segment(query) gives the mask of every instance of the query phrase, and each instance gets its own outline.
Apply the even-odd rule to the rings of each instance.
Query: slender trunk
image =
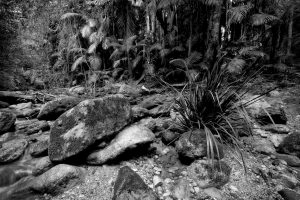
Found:
[[[146,34],[148,35],[150,32],[150,20],[149,9],[147,9],[146,12]]]
[[[188,58],[191,54],[192,48],[192,33],[193,35],[192,31],[193,33],[192,25],[193,27],[192,22],[192,14],[190,17],[190,35],[188,45]]]
[[[290,11],[290,19],[288,29],[288,36],[287,51],[287,55],[291,55],[292,42],[293,26],[293,22],[294,10],[294,6],[291,6]]]
[[[209,69],[211,65],[212,65],[215,58],[220,47],[219,39],[220,29],[221,10],[222,4],[220,3],[221,4],[215,6],[211,11],[211,15],[210,15],[208,27],[207,44],[207,49],[204,56],[204,63]]]

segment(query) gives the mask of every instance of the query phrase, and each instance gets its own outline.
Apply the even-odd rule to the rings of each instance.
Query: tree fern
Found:
[[[248,4],[237,6],[238,7],[233,7],[228,10],[229,19],[229,23],[241,23],[247,16],[250,11],[253,7],[254,6],[250,3],[246,3]]]
[[[77,59],[72,65],[71,70],[72,72],[77,70],[81,65],[82,67],[82,64],[87,63],[86,56],[82,56],[78,58]]]
[[[246,61],[243,59],[237,58],[232,59],[229,63],[228,62],[227,69],[229,73],[240,74],[242,72],[243,68],[246,64]]]

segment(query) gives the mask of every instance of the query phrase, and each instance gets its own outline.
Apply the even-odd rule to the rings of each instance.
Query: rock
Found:
[[[149,110],[150,110],[160,105],[163,105],[165,103],[172,103],[174,98],[170,96],[166,95],[158,94],[151,96],[150,97],[145,99],[139,104],[140,106]]]
[[[133,85],[121,84],[119,89],[118,94],[121,94],[131,96],[140,96],[142,92],[142,89],[139,87],[135,85]]]
[[[280,143],[283,141],[286,136],[287,135],[277,134],[273,134],[269,136],[268,137],[268,138],[273,144],[276,148],[279,147]]]
[[[267,125],[262,127],[264,130],[269,131],[273,133],[280,134],[288,134],[290,132],[290,128],[288,126],[281,124],[270,124],[272,125]]]
[[[80,99],[73,97],[62,97],[49,102],[44,105],[41,109],[39,114],[37,118],[40,120],[55,120],[62,114],[68,110],[72,108],[77,105],[80,101]]]
[[[71,88],[70,87],[69,92],[72,94],[80,95],[84,94],[85,90],[85,87],[81,86],[75,86]]]
[[[250,115],[251,116],[256,119],[256,121],[263,125],[275,123],[276,124],[286,124],[287,120],[287,118],[284,110],[282,107],[283,102],[270,102],[270,103],[265,100],[261,98],[257,100],[246,107],[247,110]],[[251,99],[254,99],[258,97],[258,95],[253,95],[255,96],[247,96],[243,102],[251,101]],[[269,118],[271,117],[272,119]]]
[[[50,160],[48,156],[47,156],[40,158],[36,163],[33,170],[32,174],[35,176],[39,176],[38,175],[42,174],[47,171],[55,165],[50,161]]]
[[[25,139],[17,139],[13,140],[3,143],[1,148],[0,149],[0,164],[7,163],[11,162],[16,160],[22,156],[26,148],[28,143],[27,142]]]
[[[112,136],[126,126],[131,120],[131,109],[128,101],[121,95],[113,95],[102,98],[94,99],[84,101],[60,116],[54,123],[50,133],[50,142],[48,151],[50,159],[53,161],[62,161],[78,154],[85,150],[97,141],[100,143],[104,139]]]
[[[27,102],[29,103],[21,103],[16,105],[12,105],[8,107],[13,110],[14,110],[14,113],[16,113],[17,117],[22,117],[33,118],[37,116],[40,110],[39,108],[33,106],[32,102]]]
[[[292,155],[298,156],[300,159],[300,132],[294,132],[285,137],[284,139],[280,144],[278,148],[278,152],[280,152]]]
[[[11,104],[15,104],[27,102],[34,102],[35,98],[33,96],[21,94],[20,92],[6,91],[0,91],[0,101],[7,102]]]
[[[131,149],[139,145],[152,142],[155,138],[155,137],[151,130],[145,127],[134,125],[127,128],[126,128],[118,134],[114,140],[105,149],[98,151],[94,152],[88,156],[87,161],[90,164],[102,164],[106,162],[115,158],[126,151],[127,149]]]
[[[286,188],[295,189],[298,184],[299,186],[299,183],[296,177],[291,174],[285,173],[286,174],[281,174],[280,177],[280,181],[282,185]]]
[[[299,200],[300,198],[300,194],[290,189],[283,189],[278,192],[282,197],[284,200]]]
[[[112,200],[143,200],[141,199],[150,200],[159,200],[159,199],[156,195],[144,182],[138,174],[133,171],[133,170],[126,166],[120,169],[114,187],[114,192]]]
[[[185,179],[181,179],[177,182],[176,182],[173,188],[172,192],[172,196],[176,198],[176,199],[189,200],[191,195],[190,192],[189,182]]]
[[[133,106],[132,109],[132,113],[133,119],[139,119],[144,118],[150,115],[150,112],[148,110],[137,105],[135,106]]]
[[[211,165],[210,161],[206,160],[197,160],[187,167],[187,171],[190,178],[193,179],[193,182],[197,183],[197,186],[203,189],[211,187],[220,188],[225,185],[229,181],[231,172],[231,168],[223,161],[214,161],[213,165]]]
[[[257,152],[262,153],[268,155],[270,155],[276,152],[276,151],[273,145],[269,140],[265,138],[261,138],[256,136],[252,137],[248,137],[243,140],[244,142],[245,143],[253,147],[253,149]]]
[[[222,191],[214,187],[209,187],[211,188],[207,188],[203,190],[206,194],[214,199],[218,200],[222,200],[224,195],[223,196]]]
[[[36,119],[31,119],[33,120],[24,120],[16,121],[15,125],[16,127],[16,134],[33,135],[31,134],[37,133],[40,131],[46,131],[50,129],[50,127],[47,121],[40,121]]]
[[[207,148],[206,135],[204,131],[205,130],[195,130],[193,131],[184,133],[175,144],[176,144],[176,149],[180,157],[185,160],[190,161],[196,160],[196,159],[207,156]],[[220,158],[221,160],[224,156],[223,148],[222,148],[221,144],[218,143],[218,149],[216,149],[215,144],[214,147],[214,152],[215,158]],[[220,155],[218,155],[217,151],[218,150],[219,154]]]
[[[174,142],[179,138],[179,134],[175,132],[172,132],[168,130],[164,130],[166,131],[163,131],[162,136],[162,140],[164,143],[164,144],[168,145],[173,142]]]
[[[48,153],[49,137],[49,135],[42,135],[36,138],[37,141],[31,144],[29,150],[31,156],[33,157],[37,157],[46,156]]]
[[[281,160],[283,160],[287,162],[287,166],[288,165],[292,167],[300,167],[300,159],[297,157],[292,155],[282,154],[276,154],[276,157]]]
[[[10,130],[14,125],[16,120],[16,116],[13,114],[9,112],[6,112],[0,111],[0,134],[3,133],[4,133]]]
[[[0,168],[0,187],[3,187],[8,186],[16,182],[22,178],[27,176],[31,175],[32,171],[32,170],[28,169],[31,168],[27,166],[11,165],[9,166],[4,166]]]
[[[83,182],[85,177],[85,170],[82,168],[64,164],[59,164],[34,179],[31,187],[34,191],[42,194],[47,193],[45,194],[55,195],[59,194],[66,190],[71,188],[76,185]]]
[[[7,102],[0,101],[0,108],[5,108],[9,107],[10,103],[9,105]]]
[[[163,181],[159,176],[155,175],[154,177],[153,175],[153,183],[154,187],[161,186],[162,186],[163,182]]]

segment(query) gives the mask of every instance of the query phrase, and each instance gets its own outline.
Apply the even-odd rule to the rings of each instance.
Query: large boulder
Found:
[[[102,164],[117,157],[128,149],[134,148],[135,147],[139,145],[151,142],[155,139],[155,136],[150,129],[147,128],[142,126],[133,125],[133,126],[126,128],[118,134],[116,138],[111,142],[111,144],[102,150],[95,152],[94,152],[88,156],[87,161],[90,164]]]
[[[277,151],[284,153],[297,156],[300,158],[300,132],[294,132],[285,137],[284,139],[280,144],[278,148],[279,150]]]
[[[4,133],[10,130],[14,125],[16,120],[16,116],[12,113],[10,112],[6,112],[0,111],[0,134],[3,133]]]
[[[176,144],[176,149],[181,159],[185,161],[193,161],[199,158],[207,156],[207,146],[206,133],[202,130],[196,130],[188,132],[187,132],[183,134],[175,144]],[[214,157],[222,159],[224,155],[223,149],[221,144],[217,143],[217,149],[215,144],[213,144],[213,147]]]
[[[132,169],[127,166],[120,168],[114,187],[114,192],[112,200],[157,200],[159,199],[156,195],[145,183],[138,174],[133,171]]]
[[[32,96],[23,94],[21,92],[7,91],[0,91],[0,101],[7,102],[11,104],[15,104],[27,102],[32,102],[36,99]]]
[[[42,174],[47,171],[55,165],[50,161],[50,160],[48,156],[44,156],[46,157],[43,157],[37,160],[35,164],[34,165],[32,174],[35,176],[39,176],[38,175]]]
[[[0,164],[8,163],[16,160],[22,156],[26,148],[28,143],[27,142],[25,139],[16,139],[14,140],[13,140],[3,143],[1,148],[0,149]]]
[[[282,198],[285,200],[299,200],[300,198],[300,194],[294,191],[295,190],[287,189],[283,189],[277,192],[282,196]]]
[[[9,106],[9,108],[13,110],[16,113],[17,117],[20,117],[33,118],[37,116],[40,110],[39,108],[34,106],[31,101],[27,103],[22,103],[14,105]]]
[[[40,121],[36,119],[31,119],[33,120],[24,120],[16,121],[15,126],[16,124],[16,134],[33,135],[31,134],[37,133],[41,131],[46,131],[50,129],[50,127],[47,121]]]
[[[96,142],[112,136],[124,128],[131,120],[131,110],[129,102],[121,95],[113,95],[102,98],[85,100],[59,117],[54,123],[50,133],[50,142],[48,152],[49,156],[52,161],[62,161],[78,154],[87,149],[88,147]]]
[[[40,120],[55,120],[62,114],[68,110],[72,108],[77,105],[80,101],[80,99],[75,97],[62,97],[49,102],[44,105],[41,109],[39,113],[37,118]]]

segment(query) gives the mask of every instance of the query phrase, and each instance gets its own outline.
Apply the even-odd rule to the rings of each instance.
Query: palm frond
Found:
[[[188,67],[186,61],[183,59],[174,59],[169,62],[170,64],[180,68],[185,69]]]
[[[78,58],[77,59],[72,65],[71,70],[72,72],[77,70],[82,64],[87,63],[86,57],[84,56],[82,56]]]

